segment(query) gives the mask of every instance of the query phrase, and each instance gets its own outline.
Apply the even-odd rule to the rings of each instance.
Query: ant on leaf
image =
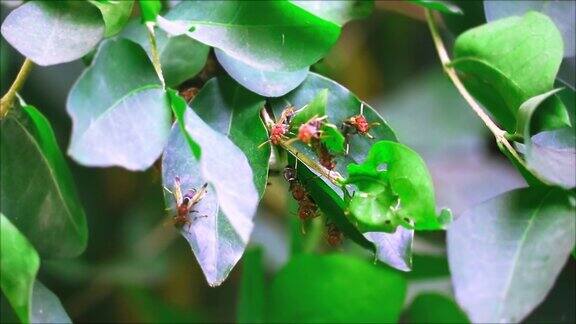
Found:
[[[173,223],[176,227],[181,228],[188,223],[188,230],[189,230],[193,220],[203,217],[207,217],[207,215],[194,217],[191,222],[188,214],[197,212],[194,208],[203,198],[207,192],[207,183],[205,183],[199,190],[191,189],[184,195],[182,195],[181,186],[179,177],[175,177],[173,191],[171,191],[165,187],[164,189],[173,195],[176,205],[176,215],[173,216]]]

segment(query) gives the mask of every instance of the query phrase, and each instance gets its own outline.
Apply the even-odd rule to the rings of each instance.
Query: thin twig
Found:
[[[7,92],[0,100],[0,118],[4,118],[13,105],[17,92],[21,90],[33,66],[33,63],[30,59],[26,58],[22,65],[20,70],[15,80]]]
[[[428,9],[426,9],[426,17],[433,41],[445,72],[449,77],[459,92],[476,114],[484,123],[493,134],[499,147],[504,150],[505,150],[520,164],[525,167],[526,167],[525,161],[520,157],[507,138],[507,132],[499,128],[485,112],[482,108],[473,98],[464,86],[455,70],[451,67],[449,65],[451,61],[441,37],[440,37],[432,12]]]

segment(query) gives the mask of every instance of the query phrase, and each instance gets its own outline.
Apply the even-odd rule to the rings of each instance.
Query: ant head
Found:
[[[286,181],[290,182],[293,181],[297,180],[297,176],[296,169],[289,166],[286,166],[284,170],[283,175]]]

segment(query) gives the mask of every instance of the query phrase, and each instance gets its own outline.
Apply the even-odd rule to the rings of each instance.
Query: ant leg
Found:
[[[203,216],[197,216],[193,218],[193,222],[194,221],[201,218],[206,218],[209,216],[205,215],[201,215]]]

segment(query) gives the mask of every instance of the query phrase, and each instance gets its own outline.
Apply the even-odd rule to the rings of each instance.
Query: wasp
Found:
[[[371,128],[380,125],[380,123],[376,122],[369,123],[363,114],[364,104],[362,101],[359,114],[350,117],[344,121],[341,127],[341,130],[344,135],[346,139],[346,153],[348,153],[349,147],[349,142],[352,135],[357,134],[373,139],[374,138],[369,132]]]
[[[198,212],[194,208],[204,197],[207,192],[207,183],[204,183],[199,190],[194,189],[190,189],[186,194],[182,195],[181,186],[179,177],[175,177],[173,191],[171,191],[165,188],[168,192],[172,194],[176,203],[176,215],[173,216],[173,223],[177,228],[181,228],[188,224],[188,230],[190,229],[191,223],[189,216],[189,214]],[[207,217],[206,215],[202,216],[194,217],[193,221],[201,217]]]

